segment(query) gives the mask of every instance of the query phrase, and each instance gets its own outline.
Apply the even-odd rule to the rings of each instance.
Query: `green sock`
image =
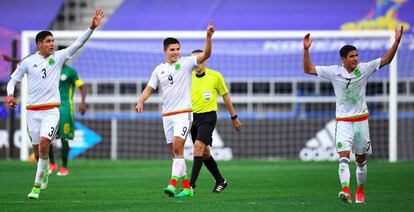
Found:
[[[67,139],[61,139],[62,145],[62,166],[66,168],[67,168],[68,162],[68,158],[70,147],[69,148],[69,143]]]
[[[49,162],[53,164],[55,163],[54,152],[54,150],[53,145],[50,145],[49,148]]]

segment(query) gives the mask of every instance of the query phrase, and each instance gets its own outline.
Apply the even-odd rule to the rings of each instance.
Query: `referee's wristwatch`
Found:
[[[233,116],[231,116],[231,120],[235,120],[238,119],[238,115],[237,114]]]

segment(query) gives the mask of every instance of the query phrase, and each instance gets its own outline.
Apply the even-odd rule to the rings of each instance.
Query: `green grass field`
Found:
[[[348,205],[338,201],[336,197],[340,189],[337,173],[337,162],[266,161],[254,160],[245,160],[226,162],[218,162],[223,174],[230,184],[222,194],[215,194],[211,192],[214,185],[213,179],[204,167],[198,180],[196,193],[193,197],[181,199],[167,197],[163,192],[163,188],[169,181],[171,165],[171,161],[141,160],[114,161],[104,160],[75,160],[70,163],[71,176],[59,177],[54,174],[50,177],[48,189],[40,194],[40,200],[30,200],[26,197],[30,190],[34,180],[35,165],[17,161],[0,161],[0,211],[125,211],[277,211],[328,211],[361,209],[365,211],[414,211],[414,162],[400,162],[393,165],[383,161],[369,161],[367,181],[365,188],[367,204],[361,205]],[[355,192],[355,165],[351,164],[351,191]],[[187,173],[191,172],[191,163],[187,162]]]

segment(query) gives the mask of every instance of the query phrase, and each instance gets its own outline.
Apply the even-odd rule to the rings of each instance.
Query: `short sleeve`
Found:
[[[377,58],[377,59],[364,63],[361,63],[360,66],[363,70],[361,71],[365,71],[368,75],[368,76],[372,75],[375,71],[379,70],[381,62],[381,58]]]
[[[187,64],[184,64],[188,66],[192,68],[190,69],[188,69],[192,72],[194,67],[198,65],[197,62],[197,56],[188,56],[183,58],[185,63]]]
[[[222,96],[227,93],[229,92],[229,91],[227,87],[223,76],[219,73],[217,75],[218,80],[217,85],[217,87],[218,93]]]
[[[152,73],[147,85],[148,86],[152,87],[153,89],[157,89],[159,81],[158,77],[157,72],[158,69],[156,67]]]
[[[338,67],[334,65],[332,66],[315,66],[315,69],[318,76],[321,77],[325,78],[329,80],[332,79],[335,73],[334,70]]]
[[[27,68],[26,67],[27,65],[25,61],[23,60],[17,67],[11,76],[11,78],[13,78],[15,80],[20,82],[23,78],[25,73],[27,72]]]
[[[80,78],[77,72],[75,71],[77,70],[71,69],[73,78],[73,81],[76,87],[78,87],[78,88],[84,85],[84,83]]]

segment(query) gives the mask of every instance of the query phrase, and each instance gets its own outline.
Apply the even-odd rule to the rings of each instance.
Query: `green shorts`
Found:
[[[59,108],[60,112],[60,122],[59,129],[58,133],[60,138],[69,139],[73,139],[74,137],[74,128],[75,130],[74,121],[74,117],[72,113],[71,112],[71,107],[65,105],[61,105]]]

